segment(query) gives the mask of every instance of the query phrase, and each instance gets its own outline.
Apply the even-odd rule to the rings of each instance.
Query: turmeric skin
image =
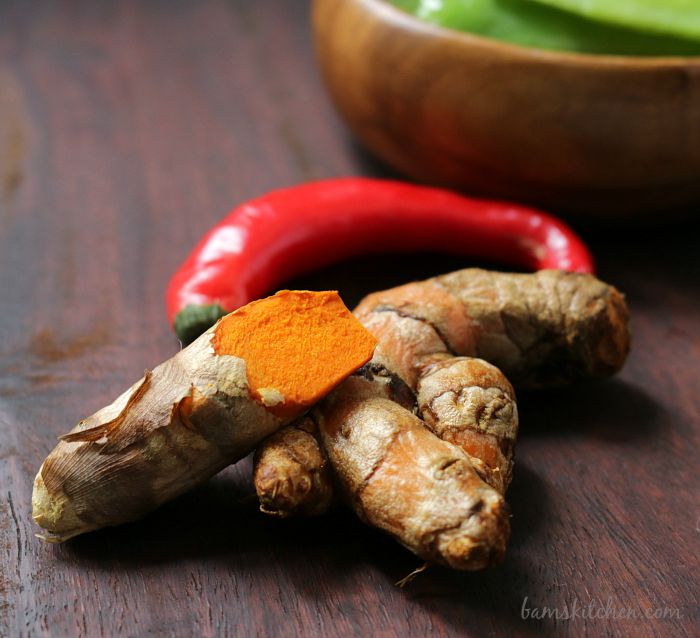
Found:
[[[283,292],[230,314],[186,348],[142,378],[114,402],[78,424],[47,457],[35,478],[32,513],[37,523],[48,532],[44,539],[56,542],[96,529],[134,520],[198,484],[250,452],[261,440],[298,416],[372,356],[376,340],[351,315],[336,293]],[[299,362],[305,362],[315,380],[308,384],[308,373]]]
[[[498,368],[480,359],[465,357],[450,357],[428,368],[418,381],[417,392],[417,411],[426,426],[441,439],[455,445],[468,454],[478,475],[499,493],[504,495],[512,479],[514,449],[518,426],[518,414],[513,388]]]

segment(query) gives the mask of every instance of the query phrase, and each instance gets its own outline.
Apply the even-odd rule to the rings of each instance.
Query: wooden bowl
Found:
[[[457,188],[469,193],[523,201],[566,212],[593,213],[634,213],[685,208],[700,201],[700,58],[648,58],[572,54],[528,49],[429,25],[381,0],[313,0],[313,26],[317,53],[325,83],[339,110],[354,133],[367,147],[395,168],[420,181]]]

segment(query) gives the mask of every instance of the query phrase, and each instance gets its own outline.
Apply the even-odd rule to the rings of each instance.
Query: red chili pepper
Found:
[[[562,222],[541,212],[513,204],[471,199],[443,190],[398,182],[363,178],[342,178],[320,181],[275,191],[237,207],[204,237],[170,281],[167,291],[168,317],[183,342],[192,339],[223,315],[273,290],[293,276],[361,254],[431,250],[496,260],[531,269],[551,268],[592,273],[594,268],[590,253],[579,238]]]

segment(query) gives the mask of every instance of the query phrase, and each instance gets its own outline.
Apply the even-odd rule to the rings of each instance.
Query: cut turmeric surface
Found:
[[[214,329],[212,344],[216,355],[231,355],[246,361],[246,373],[251,394],[278,416],[289,416],[309,407],[320,397],[325,396],[351,370],[357,369],[369,359],[377,341],[353,318],[336,292],[283,291],[271,297],[251,303],[221,319]],[[244,325],[254,329],[238,329]]]
[[[47,531],[46,540],[61,541],[85,532],[134,520],[212,476],[224,467],[248,454],[261,440],[294,419],[372,356],[375,340],[346,309],[337,294],[285,291],[227,316],[181,352],[149,372],[110,405],[80,422],[51,452],[36,475],[33,496],[33,517]],[[307,374],[298,364],[304,360],[318,378],[307,385]]]
[[[315,292],[282,290],[272,297],[250,303],[221,319],[214,329],[212,344],[215,354],[236,356],[246,362],[246,373],[251,393],[274,414],[287,417],[314,404],[318,398],[324,396],[347,375],[347,370],[355,370],[368,360],[377,341],[354,319],[336,292]],[[237,329],[242,321],[246,325],[255,326],[255,330]]]

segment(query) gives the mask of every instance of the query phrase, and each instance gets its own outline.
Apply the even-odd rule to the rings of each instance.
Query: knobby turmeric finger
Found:
[[[134,520],[198,484],[250,452],[265,437],[296,418],[372,356],[376,341],[345,308],[336,292],[282,291],[275,296],[252,303],[225,317],[185,349],[147,374],[111,404],[84,420],[62,439],[43,463],[34,482],[33,517],[48,532],[44,539],[58,542],[94,529]]]
[[[478,475],[489,485],[504,496],[512,477],[514,450],[518,427],[518,413],[513,388],[498,368],[480,359],[464,357],[451,357],[430,367],[419,379],[417,390],[417,412],[427,427],[440,438],[457,446],[467,453]]]
[[[329,462],[323,448],[318,444],[316,423],[306,415],[269,437],[257,448],[254,460],[256,470],[254,478],[260,501],[261,510],[266,513],[283,517],[293,515],[311,516],[328,510],[334,499],[334,491]]]
[[[387,532],[423,559],[457,569],[476,570],[497,563],[503,556],[509,532],[509,510],[501,494],[482,480],[468,455],[456,446],[442,440],[426,429],[422,421],[408,410],[387,399],[374,396],[365,379],[354,375],[327,397],[315,412],[324,447],[332,463],[338,484],[347,501],[362,520]]]

